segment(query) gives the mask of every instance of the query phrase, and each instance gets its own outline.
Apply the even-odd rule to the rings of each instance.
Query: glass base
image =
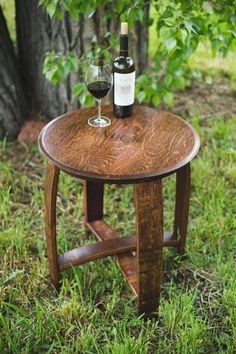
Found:
[[[89,118],[88,123],[90,126],[95,127],[106,127],[110,125],[111,124],[111,120],[108,118],[104,116],[99,117],[95,116],[92,116],[94,117]]]

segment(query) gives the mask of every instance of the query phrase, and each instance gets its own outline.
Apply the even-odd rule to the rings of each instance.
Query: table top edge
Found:
[[[43,144],[43,136],[48,128],[58,120],[73,112],[80,111],[80,108],[71,112],[68,112],[57,117],[48,123],[41,131],[38,138],[38,144],[41,152],[46,158],[49,161],[59,168],[61,170],[73,176],[83,179],[87,179],[96,181],[100,181],[106,183],[136,183],[159,178],[169,175],[173,173],[190,162],[197,154],[199,150],[200,146],[200,138],[194,127],[188,122],[174,113],[171,114],[185,123],[189,128],[192,132],[195,140],[193,148],[190,154],[180,161],[174,166],[170,168],[163,169],[157,172],[148,173],[136,175],[112,175],[100,174],[93,172],[86,171],[82,171],[66,166],[57,160],[48,153]],[[160,112],[165,114],[171,112],[161,111]],[[154,109],[151,107],[145,107],[146,108]]]

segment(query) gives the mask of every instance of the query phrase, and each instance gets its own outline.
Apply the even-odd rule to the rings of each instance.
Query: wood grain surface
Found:
[[[174,236],[179,238],[178,249],[180,255],[183,255],[185,251],[186,238],[187,234],[188,217],[189,211],[190,196],[191,188],[191,174],[190,163],[177,170],[176,177],[176,197],[175,208],[174,231]]]
[[[103,106],[103,114],[111,118],[112,124],[105,128],[95,128],[88,125],[87,121],[89,117],[96,113],[96,108],[86,108],[66,114],[52,121],[42,130],[39,140],[40,147],[45,156],[58,167],[72,175],[87,179],[109,183],[129,183],[143,181],[172,173],[192,160],[199,148],[200,143],[198,135],[192,127],[182,119],[168,112],[161,112],[148,107],[135,106],[133,116],[125,119],[118,119],[113,116],[111,106]]]
[[[84,180],[84,197],[85,219],[85,223],[91,222],[97,220],[102,220],[103,218],[103,202],[104,188],[104,184],[102,183],[98,183],[91,181]]]
[[[136,223],[137,227],[137,269],[138,291],[138,310],[139,314],[143,314],[147,317],[151,316],[158,311],[160,296],[161,277],[162,271],[163,237],[163,208],[162,185],[161,179],[153,182],[137,184],[135,186]]]
[[[59,269],[57,250],[56,229],[56,203],[58,184],[59,173],[59,169],[54,165],[49,162],[47,166],[45,182],[44,193],[44,201],[45,223],[45,230],[47,242],[47,247],[49,266],[50,274],[52,282],[55,288],[59,289],[60,272]]]
[[[59,255],[58,260],[61,271],[69,268],[72,266],[77,266],[83,264],[87,262],[92,261],[103,258],[108,256],[112,256],[117,254],[124,253],[136,250],[136,241],[134,236],[132,237],[126,236],[128,237],[123,237],[108,239],[104,241],[82,246],[78,248],[71,250]]]

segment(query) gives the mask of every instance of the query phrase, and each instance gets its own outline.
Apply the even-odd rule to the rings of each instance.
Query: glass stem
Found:
[[[98,120],[101,120],[101,101],[103,100],[99,99],[97,100],[98,102]]]

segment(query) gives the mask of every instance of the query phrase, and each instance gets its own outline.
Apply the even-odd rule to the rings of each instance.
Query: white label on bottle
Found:
[[[124,106],[132,105],[134,103],[135,83],[135,70],[134,72],[125,74],[118,73],[114,73],[114,101],[115,105]]]

